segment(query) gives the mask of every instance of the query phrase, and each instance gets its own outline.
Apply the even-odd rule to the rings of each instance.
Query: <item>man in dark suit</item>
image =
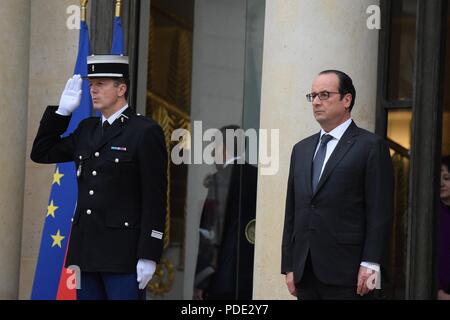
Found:
[[[94,109],[102,113],[101,117],[91,117],[83,120],[71,135],[61,138],[69,125],[71,114],[80,104],[82,79],[78,74],[69,80],[64,90],[58,107],[48,107],[43,116],[31,153],[31,160],[41,163],[75,162],[78,180],[78,200],[72,223],[71,235],[67,255],[66,266],[77,265],[81,271],[81,289],[77,290],[77,299],[145,299],[145,287],[152,277],[163,250],[167,175],[167,154],[163,132],[159,125],[147,118],[136,115],[127,103],[128,77],[128,58],[123,56],[100,56],[88,56],[88,75]]]
[[[204,202],[199,231],[199,244],[195,280],[194,299],[226,300],[248,300],[252,299],[254,250],[254,228],[256,208],[257,168],[243,161],[245,156],[238,154],[237,142],[234,144],[234,148],[227,144],[226,130],[238,130],[239,126],[226,126],[221,129],[222,136],[225,137],[225,143],[216,145],[216,150],[219,150],[218,158],[223,158],[222,164],[216,164],[217,172],[205,178],[205,185],[208,189],[208,193]]]
[[[351,118],[351,111],[355,102],[356,93],[351,78],[341,71],[327,70],[319,74],[313,82],[312,91],[306,98],[312,103],[315,118],[322,128],[321,132],[305,139],[295,145],[292,152],[286,200],[285,220],[282,244],[282,273],[286,275],[286,282],[289,292],[300,299],[358,299],[369,293],[374,287],[373,280],[379,280],[379,274],[391,228],[393,200],[393,170],[388,147],[382,138],[365,130],[358,128]]]

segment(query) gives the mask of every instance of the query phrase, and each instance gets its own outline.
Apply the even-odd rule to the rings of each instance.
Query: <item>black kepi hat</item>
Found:
[[[92,55],[87,57],[87,79],[96,78],[122,78],[129,79],[129,60],[127,56],[119,55]]]

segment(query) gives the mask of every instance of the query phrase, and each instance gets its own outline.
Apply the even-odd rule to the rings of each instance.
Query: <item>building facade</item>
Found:
[[[290,153],[294,143],[320,130],[305,97],[316,74],[324,69],[341,69],[352,77],[358,93],[352,117],[359,126],[381,135],[389,142],[396,175],[395,215],[388,262],[380,296],[386,299],[435,299],[436,236],[439,187],[440,156],[450,154],[450,103],[448,98],[450,54],[448,37],[450,9],[447,0],[226,0],[122,0],[122,8],[126,53],[130,58],[131,75],[130,104],[140,113],[153,118],[163,126],[169,148],[175,147],[169,136],[177,128],[188,129],[193,140],[210,128],[237,125],[246,130],[277,130],[280,144],[271,144],[271,161],[278,162],[276,174],[264,175],[260,172],[266,164],[260,160],[256,204],[256,227],[247,240],[254,245],[253,294],[254,299],[291,299],[280,273],[281,241]],[[1,0],[0,22],[3,32],[0,44],[1,84],[4,94],[0,114],[1,128],[0,143],[7,152],[0,153],[0,222],[0,238],[3,244],[0,254],[0,299],[29,299],[37,260],[54,167],[32,163],[28,155],[42,115],[47,105],[57,104],[63,86],[72,72],[78,47],[78,30],[69,27],[77,0]],[[169,165],[169,231],[161,271],[148,293],[151,299],[191,299],[194,288],[201,214],[208,191],[207,177],[216,169],[207,163],[174,165]],[[106,54],[110,49],[115,2],[110,0],[91,0],[87,9],[93,54]],[[193,155],[196,151],[193,143],[185,147]],[[208,145],[207,141],[200,141],[201,149]],[[259,148],[264,148],[260,131]],[[241,181],[242,189],[249,184]]]

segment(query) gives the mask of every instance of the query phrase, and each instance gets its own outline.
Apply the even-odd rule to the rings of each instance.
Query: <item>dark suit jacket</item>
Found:
[[[106,133],[102,135],[101,120],[97,117],[91,117],[81,121],[77,129],[70,136],[63,138],[59,137],[66,131],[71,117],[62,116],[55,113],[56,107],[48,107],[42,119],[31,153],[31,160],[40,163],[57,163],[75,161],[75,167],[82,170],[78,180],[78,194],[77,207],[74,214],[66,265],[78,265],[82,271],[136,273],[136,262],[141,258],[159,261],[163,247],[162,235],[158,232],[164,233],[166,211],[167,157],[164,135],[159,125],[147,118],[138,116],[129,108],[113,123]]]
[[[327,162],[315,193],[313,195],[311,183],[313,157],[321,134],[316,134],[301,141],[295,145],[292,152],[286,200],[285,219],[282,247],[282,273],[294,272],[294,279],[297,284],[302,277],[307,256],[310,252],[314,272],[318,279],[327,284],[345,286],[355,286],[361,261],[382,264],[391,228],[393,203],[393,170],[388,147],[382,138],[358,127],[352,122],[340,140]]]
[[[196,287],[204,290],[208,299],[251,299],[253,284],[254,244],[248,241],[246,234],[246,228],[249,222],[255,219],[256,207],[257,168],[249,164],[231,164],[213,175],[209,186],[208,195],[204,203],[200,225],[201,229],[214,232],[215,238],[219,236],[220,240],[210,239],[200,233],[199,248],[196,271]],[[227,196],[225,202],[221,202],[218,195],[223,186],[227,191]],[[218,206],[223,206],[222,210]]]

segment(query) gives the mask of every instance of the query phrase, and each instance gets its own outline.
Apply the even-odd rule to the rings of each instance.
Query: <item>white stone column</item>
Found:
[[[20,286],[19,299],[29,299],[31,292],[34,276],[34,272],[39,251],[42,229],[44,224],[52,180],[54,165],[42,165],[33,163],[29,158],[32,143],[35,137],[40,120],[47,105],[58,105],[60,95],[68,78],[73,74],[78,46],[79,30],[69,30],[66,23],[69,16],[66,11],[70,5],[80,5],[78,0],[34,0],[25,2],[31,3],[30,65],[29,72],[28,111],[28,132],[26,138],[27,145],[26,158],[25,191],[23,214],[22,247],[20,273]],[[9,4],[9,0],[3,0]]]
[[[1,92],[0,121],[0,127],[2,131],[0,135],[0,144],[1,148],[0,157],[0,239],[1,246],[0,253],[0,299],[16,299],[18,294],[19,267],[23,200],[25,167],[25,146],[27,127],[27,86],[28,82],[30,1],[24,0],[11,1],[7,0],[0,0],[0,68],[1,72],[0,83]]]
[[[254,283],[254,299],[291,299],[284,282],[284,276],[280,275],[281,255],[281,244],[288,173],[291,150],[295,143],[321,130],[313,116],[310,103],[306,102],[305,95],[310,92],[313,79],[321,71],[327,69],[338,69],[348,73],[354,82],[357,94],[355,107],[352,116],[358,125],[372,131],[375,125],[378,43],[378,30],[368,30],[366,22],[369,17],[365,10],[371,5],[377,5],[379,1],[373,0],[282,0],[266,0],[265,39],[264,43],[261,116],[261,128],[273,128],[280,129],[280,170],[276,176],[259,176],[258,189]]]

